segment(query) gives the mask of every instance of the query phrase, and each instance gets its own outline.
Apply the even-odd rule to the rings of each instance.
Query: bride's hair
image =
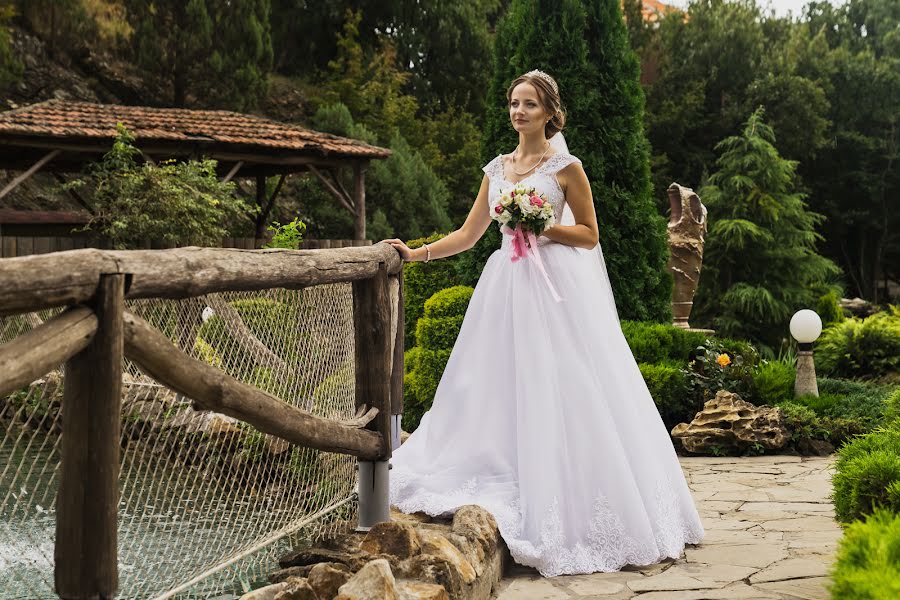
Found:
[[[514,89],[521,83],[529,83],[535,87],[542,106],[552,117],[545,127],[545,137],[548,139],[564,129],[566,117],[562,107],[561,99],[556,82],[550,75],[542,72],[532,71],[518,77],[512,82],[507,91],[507,99],[509,104]]]

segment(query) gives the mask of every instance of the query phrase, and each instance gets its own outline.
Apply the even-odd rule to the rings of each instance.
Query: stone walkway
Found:
[[[681,463],[699,510],[706,533],[704,540],[695,547],[688,546],[681,558],[642,568],[633,568],[615,573],[542,578],[534,570],[517,566],[501,584],[498,600],[563,600],[585,598],[617,600],[631,598],[644,600],[827,599],[827,572],[842,531],[833,518],[833,507],[830,500],[833,458],[778,456],[740,458],[681,457]]]

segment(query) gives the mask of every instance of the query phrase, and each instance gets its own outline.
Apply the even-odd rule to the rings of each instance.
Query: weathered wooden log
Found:
[[[36,328],[31,330],[0,346],[0,397],[4,397],[11,392],[26,385],[62,364],[86,348],[92,339],[97,329],[97,318],[92,309],[85,307],[76,307],[60,314]]]
[[[254,364],[272,369],[283,373],[290,370],[288,366],[284,361],[261,342],[245,323],[236,309],[218,294],[210,294],[205,297],[209,305],[220,319],[230,335]]]
[[[174,346],[169,339],[141,318],[126,311],[124,318],[125,328],[125,355],[153,379],[190,398],[203,409],[214,411],[245,421],[265,433],[269,433],[296,444],[321,450],[353,455],[370,460],[383,454],[383,442],[380,435],[368,430],[345,426],[337,422],[312,415],[252,386],[248,385],[205,363],[189,356]]]
[[[94,304],[98,328],[87,347],[69,360],[65,367],[65,384],[62,403],[62,429],[56,523],[55,560],[55,586],[57,594],[64,599],[114,598],[118,589],[117,565],[117,524],[123,350],[124,273],[102,275]]]
[[[382,452],[376,459],[380,461],[388,460],[391,455],[391,401],[390,394],[391,372],[391,323],[388,275],[383,264],[374,278],[353,281],[353,298],[355,345],[355,381],[356,407],[365,405],[379,409],[378,417],[367,427],[378,432],[383,441]]]
[[[277,288],[298,289],[314,285],[353,281],[374,276],[380,263],[384,263],[390,275],[400,270],[401,262],[396,251],[388,244],[326,250],[291,250],[281,249],[245,250],[226,248],[199,248],[195,247],[161,250],[108,251],[92,249],[75,250],[0,260],[0,315],[28,312],[57,306],[87,302],[95,295],[101,273],[127,272],[126,298],[184,298],[225,291],[243,291]]]

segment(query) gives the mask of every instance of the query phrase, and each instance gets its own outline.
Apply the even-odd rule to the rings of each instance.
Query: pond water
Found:
[[[119,518],[119,578],[121,598],[152,598],[193,577],[241,549],[243,545],[287,526],[297,518],[297,507],[253,493],[242,494],[230,488],[221,497],[209,496],[208,482],[188,469],[165,468],[148,458],[126,454]],[[56,466],[58,462],[58,436],[28,430],[20,438],[11,427],[0,443],[0,599],[57,598],[53,591],[53,561],[55,525]],[[183,598],[234,598],[265,583],[265,574],[276,568],[276,558],[304,538],[302,531],[271,544],[176,597]],[[139,457],[142,463],[128,464]]]

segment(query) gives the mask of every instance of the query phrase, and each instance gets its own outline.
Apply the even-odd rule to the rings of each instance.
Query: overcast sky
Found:
[[[778,16],[786,16],[790,11],[796,19],[802,15],[803,7],[807,4],[809,0],[757,0],[758,4],[765,7],[767,3],[773,8]],[[664,3],[684,8],[688,4],[688,0],[663,0]],[[843,4],[845,0],[830,0],[832,4],[837,5]]]

